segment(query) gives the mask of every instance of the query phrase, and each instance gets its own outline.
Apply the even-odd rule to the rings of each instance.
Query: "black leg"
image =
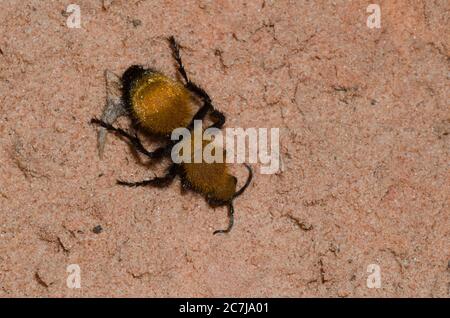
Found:
[[[221,233],[226,233],[230,232],[233,226],[234,222],[234,209],[233,204],[231,201],[228,206],[229,207],[228,211],[229,219],[229,223],[227,228],[223,230],[217,230],[213,232],[213,235]]]
[[[172,50],[172,54],[177,63],[178,71],[186,82],[185,87],[205,101],[205,105],[207,103],[211,104],[211,100],[209,96],[206,91],[194,83],[188,78],[187,73],[182,62],[179,46],[174,37],[170,36],[168,39]],[[211,107],[213,105],[208,105]]]
[[[212,127],[220,129],[224,124],[226,119],[224,114],[221,112],[215,109],[213,109],[210,114],[210,116],[214,118],[213,122],[215,122],[209,127]]]
[[[210,116],[213,117],[213,124],[208,127],[208,128],[212,128],[212,127],[220,129],[224,124],[226,119],[224,114],[221,112],[215,109],[214,108],[210,103],[205,103],[197,112],[194,116],[190,123],[187,127],[187,129],[192,130],[194,126],[194,121],[197,120],[203,120],[208,113],[209,112],[210,112]]]
[[[211,98],[206,92],[206,91],[193,82],[188,78],[187,73],[182,62],[179,45],[178,44],[173,36],[168,38],[173,54],[173,56],[177,63],[178,69],[179,72],[186,82],[185,87],[193,93],[198,96],[203,100],[204,104],[198,111],[194,116],[190,124],[187,128],[192,129],[194,120],[203,120],[207,113],[211,112],[212,117],[215,117],[216,121],[209,127],[221,128],[225,122],[225,116],[220,111],[216,110],[212,104]]]
[[[187,83],[189,83],[190,82],[187,76],[187,74],[183,65],[181,58],[179,46],[174,37],[172,36],[171,35],[168,39],[171,47],[173,56],[176,61],[178,65],[178,70],[186,82]]]
[[[197,120],[203,120],[207,114],[210,110],[212,106],[208,103],[209,104],[204,104],[197,112],[193,117],[191,121],[187,127],[186,127],[188,130],[192,130],[194,126],[194,121]]]
[[[120,136],[124,137],[129,140],[129,141],[136,150],[147,156],[152,159],[162,158],[167,152],[167,147],[158,148],[154,151],[151,152],[145,149],[137,135],[133,136],[127,132],[120,128],[117,128],[96,118],[91,119],[91,123],[100,125],[101,126],[120,135]]]
[[[176,176],[177,174],[178,168],[176,164],[172,164],[169,168],[167,173],[165,176],[161,177],[156,177],[152,179],[136,182],[129,182],[118,180],[117,179],[117,184],[130,187],[145,186],[149,186],[160,187],[160,188],[168,186],[173,180]]]

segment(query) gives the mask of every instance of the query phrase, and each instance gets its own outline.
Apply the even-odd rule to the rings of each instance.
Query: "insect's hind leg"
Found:
[[[162,158],[167,152],[168,148],[166,147],[157,148],[157,149],[151,152],[145,149],[137,135],[133,136],[121,128],[117,128],[103,121],[96,118],[91,119],[91,124],[96,124],[107,129],[107,130],[112,131],[123,137],[127,139],[136,150],[147,156],[152,159]]]
[[[117,184],[130,187],[147,186],[149,186],[160,187],[160,188],[168,186],[173,180],[176,176],[177,174],[178,168],[176,164],[172,164],[169,168],[167,174],[162,177],[156,177],[151,179],[135,182],[128,182],[120,180],[117,180]]]

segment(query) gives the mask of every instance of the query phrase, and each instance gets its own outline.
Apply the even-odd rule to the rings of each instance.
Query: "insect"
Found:
[[[205,90],[191,81],[186,72],[180,56],[180,47],[172,35],[168,40],[177,65],[177,69],[184,82],[174,80],[155,70],[138,65],[130,66],[121,77],[121,98],[111,102],[116,106],[106,110],[101,120],[94,118],[90,122],[100,126],[105,130],[113,132],[127,140],[135,150],[152,159],[167,157],[171,158],[172,149],[176,143],[169,137],[175,128],[184,127],[192,131],[195,120],[204,120],[207,114],[212,122],[209,128],[221,128],[225,122],[225,115],[214,108],[210,97]],[[227,233],[232,229],[234,222],[234,199],[243,193],[249,185],[252,179],[252,170],[250,166],[245,164],[249,174],[245,184],[237,191],[237,178],[229,174],[227,165],[223,162],[206,163],[205,161],[176,163],[172,162],[163,176],[137,182],[117,181],[119,185],[131,187],[146,186],[163,187],[167,186],[179,175],[183,188],[190,189],[203,195],[211,206],[228,206],[229,223],[226,229],[216,230],[212,234]],[[165,140],[166,145],[150,152],[144,147],[136,132],[142,131],[150,135],[159,136]],[[135,131],[134,134],[112,125],[115,119],[121,115],[127,115],[131,118],[132,126]],[[199,101],[202,105],[194,113],[194,105]],[[224,154],[224,150],[215,150],[220,151]],[[207,142],[201,145],[206,146]]]

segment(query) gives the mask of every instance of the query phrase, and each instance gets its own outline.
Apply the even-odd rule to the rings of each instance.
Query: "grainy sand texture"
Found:
[[[281,0],[215,1],[101,0],[41,1],[0,0],[0,296],[59,297],[123,296],[150,297],[180,296],[353,297],[450,297],[450,175],[449,4],[448,0],[421,1],[325,1]],[[150,165],[117,136],[108,135],[103,160],[97,153],[97,128],[88,123],[91,118],[101,116],[106,100],[105,69],[120,75],[132,64],[148,65],[176,78],[176,69],[166,38],[173,34],[181,44],[184,63],[191,78],[209,92],[216,107],[227,115],[226,127],[280,128],[281,171],[275,174],[260,174],[260,163],[253,164],[255,179],[245,193],[235,201],[236,223],[230,234],[212,236],[212,232],[227,225],[226,207],[211,208],[200,194],[181,191],[179,180],[164,188],[127,188],[116,185],[116,179],[140,180],[163,174],[166,161]],[[377,2],[381,9],[381,28],[368,28],[368,4]],[[70,28],[74,14],[65,10],[72,2],[80,7],[81,28]],[[80,268],[81,289],[66,283],[71,269]],[[248,174],[242,164],[231,166],[241,185]],[[121,119],[116,125],[127,127],[127,119]]]

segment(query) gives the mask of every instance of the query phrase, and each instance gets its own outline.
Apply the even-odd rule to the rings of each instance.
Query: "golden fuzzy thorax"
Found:
[[[227,166],[225,162],[219,163],[215,162],[211,163],[207,163],[203,161],[195,164],[193,155],[192,154],[191,163],[183,163],[182,166],[183,167],[186,179],[195,190],[213,199],[220,201],[230,201],[233,197],[236,191],[236,178],[229,174]],[[215,149],[220,152],[223,158],[225,157],[225,153],[223,149]],[[204,147],[211,142],[203,141],[203,147],[201,151],[203,151]],[[192,149],[194,144],[192,138]]]
[[[175,128],[188,126],[193,116],[192,101],[191,95],[182,84],[172,80],[160,73],[153,72],[146,75],[134,82],[130,94],[131,106],[135,116],[143,127],[152,133],[159,135],[170,135]]]

